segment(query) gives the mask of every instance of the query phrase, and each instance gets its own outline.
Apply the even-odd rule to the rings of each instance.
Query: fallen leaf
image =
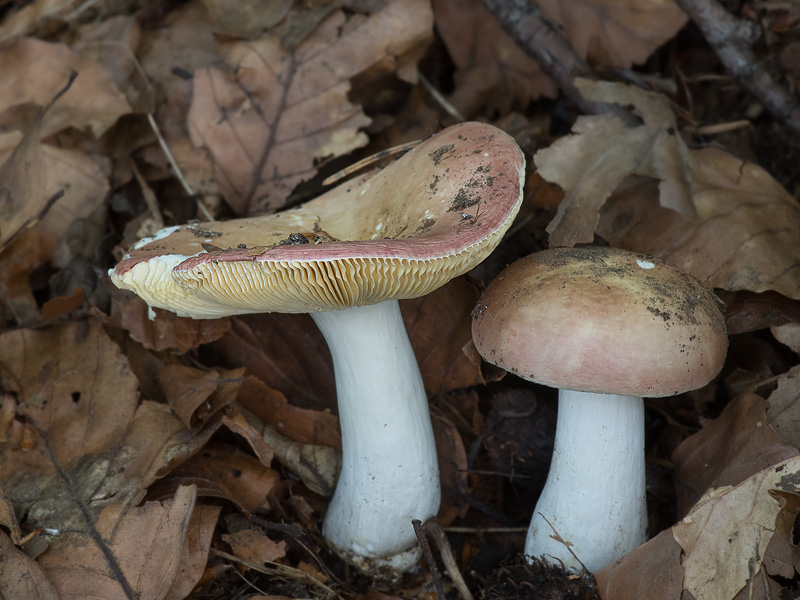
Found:
[[[613,103],[628,107],[643,120],[641,125],[629,126],[616,115],[609,113],[597,116],[579,117],[573,127],[573,134],[559,139],[548,148],[538,151],[534,157],[540,175],[548,181],[558,184],[567,192],[547,230],[550,235],[550,246],[573,246],[577,243],[592,243],[600,216],[600,209],[611,194],[626,177],[635,174],[658,179],[660,204],[692,219],[697,215],[692,198],[691,157],[688,148],[679,135],[669,101],[666,96],[623,84],[576,79],[575,84],[585,99],[596,102]]]
[[[405,325],[418,362],[427,393],[431,396],[456,389],[484,383],[479,362],[473,363],[461,350],[471,339],[471,313],[480,296],[478,290],[462,276],[449,282],[444,286],[422,297],[400,303]]]
[[[201,350],[207,363],[233,367],[243,366],[260,381],[290,398],[294,406],[319,410],[335,408],[336,404],[335,386],[332,363],[327,345],[321,333],[308,315],[276,314],[267,313],[229,318],[230,330],[219,340],[206,346]],[[239,398],[246,407],[267,422],[274,424],[249,403]]]
[[[260,463],[257,458],[231,445],[217,441],[211,441],[203,447],[201,451],[187,460],[179,467],[149,487],[148,497],[158,499],[170,497],[179,486],[196,485],[198,496],[224,499],[234,504],[239,510],[248,515],[260,508],[269,507],[268,497],[279,480],[278,473]]]
[[[800,457],[795,456],[781,463],[770,467],[754,475],[735,487],[716,488],[707,492],[684,519],[672,528],[673,535],[683,549],[684,589],[697,600],[717,600],[734,597],[746,585],[753,574],[758,573],[768,545],[776,530],[776,521],[782,509],[781,491],[796,494],[800,491]]]
[[[80,4],[82,0],[37,0],[23,5],[15,5],[15,9],[4,15],[0,28],[0,42],[4,45],[8,41],[31,32],[48,20],[64,16]]]
[[[158,477],[202,446],[218,425],[214,423],[194,437],[165,405],[147,401],[139,402],[136,381],[125,358],[93,318],[37,331],[19,329],[0,335],[0,376],[7,393],[15,394],[18,405],[17,418],[25,432],[22,440],[5,443],[0,475],[5,491],[18,514],[25,514],[29,524],[66,530],[83,530],[87,516],[96,515],[109,504],[134,505],[142,499],[145,489]]]
[[[331,447],[313,444],[305,444],[291,439],[274,428],[267,425],[255,415],[240,408],[238,413],[229,413],[223,421],[231,430],[244,436],[250,443],[263,463],[268,466],[257,449],[259,444],[266,444],[270,450],[269,457],[271,461],[273,451],[279,462],[295,475],[312,491],[323,496],[329,497],[333,495],[342,462],[341,453]]]
[[[292,0],[264,0],[239,3],[233,5],[223,0],[202,0],[215,26],[215,32],[231,36],[250,39],[265,29],[269,29],[281,21],[285,16],[292,4]]]
[[[441,525],[446,527],[458,518],[466,515],[469,505],[466,500],[467,496],[467,481],[468,467],[467,456],[463,441],[455,425],[442,416],[432,415],[432,422],[436,444],[436,448],[439,464],[441,491],[442,497],[439,511],[437,516]]]
[[[13,124],[24,133],[23,137],[0,167],[0,252],[23,230],[31,226],[43,216],[50,205],[45,194],[45,175],[44,159],[40,142],[43,108],[37,104],[27,103],[14,106],[5,110],[0,116],[0,125]]]
[[[0,92],[0,109],[25,102],[34,102],[46,107],[67,83],[70,73],[74,71],[79,74],[70,88],[49,109],[43,120],[41,137],[46,138],[69,127],[82,131],[89,131],[98,139],[123,115],[132,112],[125,97],[119,90],[103,67],[93,61],[81,57],[66,45],[45,42],[31,38],[23,38],[6,48],[0,50],[0,78],[3,82]],[[43,76],[31,77],[31,72],[39,72]],[[0,149],[7,147],[0,143]]]
[[[553,81],[543,73],[534,59],[524,52],[502,29],[496,18],[478,1],[434,0],[436,26],[458,70],[455,77],[458,88],[453,96],[460,96],[466,93],[488,96],[488,106],[504,115],[513,106],[524,108],[539,96],[556,97],[557,88]],[[685,24],[687,17],[675,3],[656,0],[542,0],[536,4],[542,18],[553,25],[571,44],[577,55],[591,64],[627,68],[644,62],[662,44],[671,38]]]
[[[209,506],[197,505],[192,513],[184,542],[177,573],[164,600],[183,600],[188,597],[199,581],[204,571],[207,561],[212,538],[221,509],[219,506]]]
[[[539,0],[538,4],[544,17],[561,25],[577,54],[593,65],[605,65],[627,69],[636,64],[643,64],[657,48],[672,38],[687,23],[687,16],[676,2],[659,0],[567,0]]]
[[[0,583],[0,596],[9,599],[61,600],[61,596],[56,590],[45,572],[37,562],[30,558],[22,551],[17,549],[6,534],[0,531]]]
[[[118,504],[110,504],[99,514],[96,525],[87,531],[66,531],[55,537],[47,551],[37,559],[42,568],[49,574],[62,597],[137,598],[144,600],[160,600],[164,598],[176,576],[190,519],[195,506],[196,488],[190,486],[179,488],[174,498],[161,503],[149,502],[142,507],[128,508]]]
[[[772,290],[795,300],[800,299],[800,245],[797,234],[800,229],[800,205],[779,183],[759,167],[714,147],[692,152],[693,199],[700,218],[692,220],[658,206],[652,184],[646,183],[632,186],[618,193],[605,205],[597,233],[613,245],[658,256],[693,274],[707,286],[733,291],[744,290],[761,293]]]
[[[603,568],[595,573],[598,595],[604,600],[680,600],[683,587],[683,570],[681,566],[682,551],[671,530],[665,530],[644,544],[636,548],[617,561]]]
[[[539,97],[554,98],[558,92],[557,85],[543,73],[534,59],[530,57],[505,33],[500,25],[479,0],[434,0],[433,4],[437,28],[457,69],[455,98],[458,105],[473,106],[472,113],[486,104],[502,113],[507,112],[513,105],[523,109],[533,100]],[[474,96],[475,100],[464,99],[465,95]]]
[[[274,542],[259,530],[247,529],[230,534],[222,534],[222,540],[230,545],[233,553],[238,557],[256,564],[262,564],[274,561],[286,555],[286,541]]]
[[[730,292],[723,290],[718,290],[717,295],[724,304],[725,308],[726,327],[729,335],[734,335],[786,324],[795,321],[800,322],[800,301],[791,299],[772,291],[757,293],[746,291]]]
[[[182,365],[176,364],[166,366],[160,370],[157,377],[172,410],[182,421],[187,428],[197,432],[209,418],[235,400],[244,378],[245,368],[223,371],[205,371]]]
[[[267,386],[255,377],[247,376],[237,400],[245,409],[289,438],[302,443],[329,446],[341,452],[341,440],[338,419],[327,409],[320,411],[304,409],[289,403],[283,394]]]
[[[790,348],[795,352],[800,354],[800,323],[795,322],[781,325],[773,326],[770,328],[773,335],[777,340]]]
[[[795,366],[788,372],[777,377],[777,386],[767,399],[769,407],[766,414],[767,422],[781,437],[784,441],[793,446],[800,449],[800,366]]]
[[[718,418],[702,429],[682,442],[673,452],[672,460],[675,464],[675,478],[678,503],[678,514],[684,514],[709,489],[735,485],[777,463],[798,455],[798,450],[784,442],[768,423],[766,413],[768,404],[764,399],[754,394],[742,394],[727,405]]]
[[[158,351],[171,350],[181,354],[222,337],[232,327],[228,318],[196,320],[179,317],[173,313],[159,309],[152,309],[155,318],[149,319],[149,310],[146,304],[133,294],[115,292],[113,310],[113,314],[120,314],[122,327],[128,331],[133,339],[140,343],[146,348]]]
[[[224,197],[237,215],[259,214],[280,209],[295,186],[315,174],[315,160],[348,152],[367,143],[366,135],[357,131],[371,122],[360,109],[348,101],[349,79],[371,67],[389,70],[404,69],[407,54],[415,58],[430,39],[432,20],[428,3],[422,0],[390,2],[371,15],[351,14],[348,18],[341,10],[331,14],[297,48],[290,50],[283,47],[279,38],[270,33],[250,42],[225,42],[220,44],[220,51],[231,71],[203,68],[195,72],[193,101],[187,118],[193,142],[198,146],[207,148],[215,160],[217,177]]]

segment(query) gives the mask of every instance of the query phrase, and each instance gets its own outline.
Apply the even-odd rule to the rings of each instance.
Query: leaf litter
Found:
[[[433,412],[443,489],[439,521],[449,529],[460,568],[475,593],[532,594],[537,582],[518,562],[498,566],[497,557],[517,553],[547,465],[524,450],[525,434],[543,447],[551,434],[553,394],[483,366],[470,340],[470,313],[484,285],[509,261],[548,245],[603,242],[667,258],[724,296],[735,341],[720,382],[650,409],[649,457],[675,491],[650,483],[651,506],[665,511],[650,541],[595,575],[600,598],[759,598],[792,593],[800,579],[795,523],[798,513],[798,327],[800,220],[790,144],[766,123],[723,135],[714,148],[698,132],[698,120],[740,119],[730,86],[703,87],[702,60],[681,65],[680,94],[666,74],[649,72],[645,89],[638,71],[615,71],[626,81],[578,81],[583,96],[628,109],[635,119],[604,115],[578,116],[571,135],[563,135],[565,107],[532,102],[557,93],[556,86],[478,3],[399,2],[272,3],[268,12],[247,1],[231,11],[224,2],[194,0],[158,11],[131,5],[114,12],[92,3],[36,1],[10,7],[0,20],[0,342],[0,593],[5,597],[199,598],[210,597],[431,597],[433,574],[423,569],[391,585],[354,574],[328,552],[319,531],[338,470],[341,446],[331,359],[315,326],[303,315],[254,315],[207,321],[181,319],[107,287],[103,274],[142,233],[197,217],[198,201],[219,218],[282,210],[304,195],[319,193],[315,180],[365,156],[433,133],[457,114],[510,126],[538,169],[526,190],[526,206],[508,237],[472,280],[463,278],[401,307]],[[666,40],[672,40],[687,17],[672,4],[628,0],[614,3],[540,2],[541,12],[601,74],[645,62]],[[764,17],[765,47],[781,55],[780,68],[797,70],[779,8]],[[547,571],[547,580],[563,593],[575,580]],[[418,79],[417,68],[442,91],[439,101]],[[75,70],[78,78],[45,111]],[[771,137],[781,152],[764,152]]]

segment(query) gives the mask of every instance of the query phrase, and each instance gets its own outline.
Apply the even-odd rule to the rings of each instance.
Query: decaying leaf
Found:
[[[338,420],[328,409],[320,411],[301,408],[289,402],[282,393],[266,385],[255,377],[247,376],[238,398],[238,403],[248,411],[289,438],[301,443],[328,446],[341,451],[341,441]]]
[[[238,557],[250,562],[262,565],[267,562],[271,562],[281,558],[286,554],[286,541],[275,542],[270,539],[260,531],[252,529],[247,529],[230,534],[226,534],[222,536],[223,541],[229,544],[234,554]]]
[[[24,133],[23,137],[0,167],[0,251],[11,242],[21,230],[34,224],[44,213],[47,207],[47,199],[45,195],[45,175],[44,158],[40,142],[42,117],[44,113],[41,105],[26,103],[9,108],[0,115],[1,124],[13,124],[21,129]]]
[[[408,335],[417,358],[425,387],[430,396],[473,385],[484,383],[480,368],[480,361],[472,362],[462,349],[471,339],[471,313],[479,297],[478,289],[462,277],[449,282],[444,286],[421,298],[401,302],[401,308]]]
[[[783,440],[796,448],[800,449],[800,366],[795,366],[788,372],[780,376],[777,380],[777,387],[770,395],[768,400],[769,407],[766,414],[767,422],[780,435]]]
[[[162,499],[171,497],[179,487],[189,485],[196,486],[198,497],[220,498],[230,502],[245,514],[250,514],[258,509],[269,506],[268,497],[279,480],[278,473],[262,464],[257,458],[231,445],[217,441],[211,441],[203,447],[201,451],[187,460],[179,467],[149,487],[148,497]]]
[[[165,598],[178,572],[184,543],[196,500],[196,489],[192,486],[178,488],[174,498],[161,503],[149,502],[142,507],[128,508],[118,504],[110,504],[100,513],[95,527],[88,531],[66,531],[55,537],[47,551],[37,560],[43,569],[49,573],[61,597],[136,598],[143,600],[161,600]]]
[[[604,600],[680,600],[683,587],[683,571],[680,560],[682,551],[670,530],[665,530],[644,544],[638,547],[619,560],[595,573],[599,595]]]
[[[158,351],[171,350],[184,353],[202,344],[209,343],[222,337],[231,327],[230,320],[225,318],[217,319],[196,320],[179,317],[168,311],[153,309],[154,319],[150,318],[150,311],[145,303],[132,294],[118,294],[119,299],[113,305],[114,310],[121,313],[122,327],[129,331],[132,338],[150,349]]]
[[[183,422],[185,426],[193,431],[198,431],[210,417],[235,400],[244,378],[244,368],[219,372],[215,371],[205,371],[182,365],[167,365],[159,372],[157,377],[172,410]]]
[[[200,69],[194,74],[194,93],[188,121],[193,143],[208,149],[215,161],[217,176],[225,199],[238,215],[259,214],[280,209],[296,184],[313,176],[315,160],[341,155],[367,143],[367,137],[359,130],[371,122],[360,109],[348,101],[349,79],[371,68],[400,71],[401,76],[412,77],[407,71],[430,40],[432,20],[429,4],[423,0],[403,1],[394,0],[370,15],[331,13],[297,48],[286,50],[278,36],[268,33],[253,41],[220,43],[220,52],[232,70]]]
[[[98,323],[92,319],[37,331],[19,329],[0,335],[0,380],[5,390],[15,396],[22,436],[6,442],[0,475],[6,494],[18,514],[25,514],[28,522],[38,526],[86,532],[86,516],[95,516],[108,505],[131,506],[139,502],[148,486],[175,463],[183,460],[206,442],[216,427],[211,425],[194,437],[165,405],[147,401],[139,403],[136,380],[119,348],[107,337]]]
[[[529,57],[502,29],[495,18],[485,9],[479,0],[435,0],[436,25],[458,69],[456,97],[467,93],[489,95],[489,105],[505,113],[514,105],[524,107],[539,96],[554,97],[558,90],[550,78],[543,73],[533,58]],[[655,49],[673,36],[686,23],[686,16],[675,3],[654,0],[540,0],[536,5],[542,17],[568,39],[577,54],[591,64],[627,68],[645,61]]]
[[[734,291],[745,290],[756,292],[775,291],[794,299],[800,299],[800,205],[775,179],[760,167],[715,148],[691,151],[693,195],[699,219],[693,220],[659,206],[654,185],[647,183],[633,184],[615,195],[604,207],[597,233],[614,245],[661,257],[691,273],[708,286]]]
[[[708,489],[736,485],[774,464],[798,455],[798,449],[783,441],[771,426],[765,413],[768,402],[755,394],[742,394],[727,405],[719,417],[707,426],[681,443],[674,452],[672,457],[676,470],[675,475],[679,514],[684,514]]]
[[[45,572],[35,561],[15,546],[4,532],[0,531],[0,573],[0,593],[5,598],[12,599],[61,600],[60,596]]]
[[[726,487],[710,490],[681,522],[672,527],[672,533],[683,550],[684,588],[697,600],[715,600],[734,597],[760,569],[768,545],[776,530],[776,521],[784,503],[780,493],[800,494],[800,457],[796,456],[756,474],[735,487]]]
[[[122,115],[130,113],[131,109],[125,97],[119,90],[103,67],[93,61],[81,57],[66,45],[49,43],[31,38],[23,38],[6,48],[0,50],[0,80],[3,84],[0,88],[0,107],[4,108],[24,102],[34,102],[43,106],[47,105],[66,84],[71,72],[77,72],[78,76],[70,88],[48,111],[43,120],[41,134],[44,138],[70,127],[82,132],[87,131],[97,138],[107,131]],[[3,143],[0,137],[0,149],[8,148],[7,143]],[[31,77],[32,72],[40,73],[38,77]]]
[[[692,158],[686,145],[678,134],[677,127],[668,99],[662,95],[622,84],[576,79],[576,87],[587,100],[628,106],[644,121],[638,126],[629,126],[614,114],[578,118],[573,128],[573,135],[562,138],[546,149],[538,151],[534,157],[539,174],[548,181],[557,183],[567,192],[556,216],[548,226],[551,246],[572,246],[577,243],[591,243],[600,217],[600,209],[617,186],[629,175],[642,175],[659,180],[660,204],[692,220],[697,214],[692,197]]]

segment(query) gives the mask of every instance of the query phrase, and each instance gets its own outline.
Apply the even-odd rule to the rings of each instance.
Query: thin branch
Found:
[[[421,523],[420,519],[412,519],[412,525],[419,544],[422,550],[422,553],[425,558],[432,576],[434,586],[438,600],[445,600],[446,596],[443,588],[441,576],[432,553],[431,549]]]
[[[796,134],[800,134],[800,102],[787,90],[774,81],[761,62],[757,59],[752,50],[752,44],[760,35],[757,24],[741,21],[732,15],[716,0],[677,0],[677,4],[683,9],[700,29],[708,42],[736,82],[762,103],[767,110]]]

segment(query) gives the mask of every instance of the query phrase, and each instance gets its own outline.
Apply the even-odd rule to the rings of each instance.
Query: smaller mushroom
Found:
[[[478,351],[489,362],[531,381],[560,389],[554,452],[547,481],[534,511],[525,546],[525,554],[565,565],[569,569],[593,572],[609,564],[645,541],[647,525],[644,458],[644,409],[642,397],[668,397],[704,386],[721,370],[727,351],[726,325],[716,297],[691,276],[662,260],[623,250],[604,248],[564,248],[542,251],[519,260],[505,269],[488,287],[474,313],[473,336]]]

